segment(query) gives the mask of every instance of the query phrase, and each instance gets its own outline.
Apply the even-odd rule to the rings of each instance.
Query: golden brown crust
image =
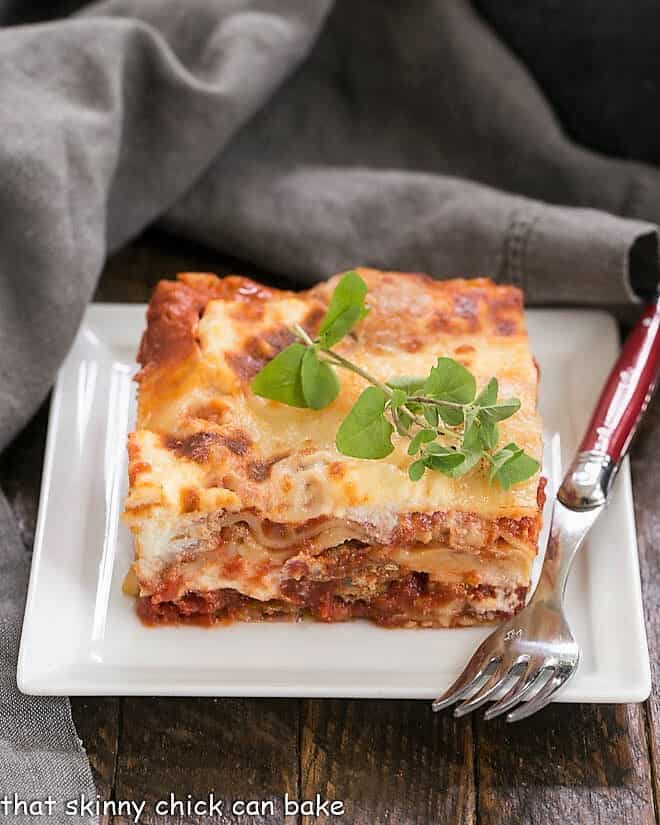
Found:
[[[281,315],[268,313],[273,302],[282,304],[292,298],[303,310],[297,322],[314,336],[340,275],[298,293],[266,287],[240,275],[221,278],[207,273],[181,273],[175,281],[159,281],[147,310],[147,325],[137,357],[142,367],[136,378],[140,385],[138,425],[156,429],[154,411],[174,405],[193,384],[208,382],[208,371],[215,368],[201,348],[200,331],[215,300],[224,304],[226,327],[240,326],[242,333],[237,340],[229,342],[222,354],[223,366],[238,384],[246,388],[256,373],[271,359],[294,340],[289,325]],[[526,336],[520,290],[513,286],[497,285],[488,278],[436,280],[417,273],[382,272],[364,268],[357,269],[369,287],[367,302],[372,310],[358,329],[340,344],[344,356],[383,360],[394,350],[403,355],[423,355],[430,341],[456,341],[456,351],[451,355],[471,369],[476,355],[474,345],[465,341],[466,336],[515,341]],[[199,416],[213,422],[222,416],[222,399],[216,398],[200,404]]]
[[[244,305],[246,321],[253,317],[261,302],[273,296],[273,291],[243,276],[229,276],[222,278],[210,273],[179,273],[176,281],[162,280],[157,284],[147,309],[147,326],[140,344],[137,359],[142,369],[135,380],[144,381],[152,371],[162,366],[172,366],[189,357],[196,347],[195,331],[198,320],[209,301],[216,299],[239,301],[238,307]]]
[[[521,311],[523,303],[521,291],[517,287],[497,285],[489,278],[437,280],[418,273],[380,272],[363,268],[357,268],[370,287],[369,303],[372,310],[364,325],[365,336],[379,347],[393,340],[399,347],[414,353],[429,334],[446,333],[457,335],[478,333],[507,336],[525,333]],[[231,313],[232,317],[248,324],[261,319],[264,301],[294,293],[263,286],[243,276],[220,277],[207,273],[179,273],[176,281],[162,280],[157,284],[147,310],[147,328],[142,338],[137,359],[142,368],[136,379],[142,383],[160,366],[173,367],[195,353],[197,323],[208,303],[214,299],[237,301]],[[272,357],[292,341],[291,333],[283,327],[259,331],[258,335],[246,339],[240,351],[230,354],[237,374],[248,380]],[[331,280],[294,295],[311,306],[303,324],[313,335],[317,328],[330,295]],[[405,301],[401,293],[401,275],[434,298],[424,312],[418,300]],[[399,294],[394,313],[388,305],[394,296],[387,291],[394,290]],[[469,357],[469,346],[463,352]],[[386,296],[379,300],[378,292]]]
[[[368,302],[373,309],[364,324],[364,335],[382,343],[394,341],[408,351],[415,352],[432,335],[442,334],[459,335],[484,335],[509,336],[524,333],[524,321],[522,315],[523,299],[522,292],[514,286],[496,284],[488,278],[436,280],[417,273],[379,272],[373,270],[357,269],[370,286]],[[401,292],[401,275],[415,288]],[[327,284],[322,284],[310,291],[315,294],[328,292]],[[431,299],[426,303],[418,299],[425,294]]]

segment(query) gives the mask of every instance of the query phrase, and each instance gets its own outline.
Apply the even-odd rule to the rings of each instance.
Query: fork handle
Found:
[[[558,492],[559,501],[572,509],[587,510],[602,506],[605,502],[615,476],[641,420],[657,382],[660,371],[660,290],[655,299],[645,309],[626,341],[619,357],[608,378],[576,455]]]

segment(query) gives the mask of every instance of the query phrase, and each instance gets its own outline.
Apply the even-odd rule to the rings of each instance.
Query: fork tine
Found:
[[[568,680],[577,668],[573,667],[559,670],[549,679],[534,698],[524,703],[507,715],[506,722],[515,722],[528,717],[544,707],[551,702],[554,695]]]
[[[463,702],[454,709],[454,716],[461,717],[477,709],[490,700],[493,695],[494,695],[506,685],[507,689],[511,687],[514,679],[516,685],[527,670],[527,660],[514,663],[509,669],[501,678],[494,676],[494,680],[486,684],[474,695],[470,699]]]
[[[478,649],[464,670],[450,687],[432,702],[432,710],[437,712],[446,708],[457,701],[471,696],[476,690],[480,689],[483,684],[495,671],[501,661],[500,657],[491,657],[485,666],[480,666],[478,655]]]
[[[490,720],[508,711],[517,704],[534,689],[547,673],[549,669],[543,666],[537,667],[535,662],[532,666],[530,662],[526,671],[522,676],[510,689],[507,694],[485,711],[483,719]]]

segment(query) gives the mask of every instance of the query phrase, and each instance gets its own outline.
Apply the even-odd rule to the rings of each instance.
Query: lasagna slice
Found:
[[[298,323],[313,337],[328,306],[337,277],[303,292],[279,291],[241,277],[186,273],[158,284],[147,312],[148,325],[141,342],[137,428],[128,438],[130,488],[123,515],[135,538],[135,560],[127,588],[137,596],[139,615],[147,622],[207,622],[310,616],[326,622],[365,618],[386,626],[461,626],[510,616],[524,604],[540,527],[543,486],[539,474],[507,490],[488,483],[488,468],[479,464],[459,479],[428,471],[419,482],[408,479],[407,440],[394,434],[395,450],[384,460],[353,459],[336,451],[336,430],[366,384],[358,375],[341,371],[339,396],[323,410],[293,408],[255,395],[249,386],[257,371],[292,341],[291,326]],[[451,357],[467,366],[481,386],[496,375],[503,395],[521,399],[521,411],[500,424],[501,444],[514,441],[539,460],[542,452],[541,424],[537,412],[537,370],[530,352],[520,290],[484,279],[436,281],[420,275],[359,269],[368,289],[369,313],[335,349],[382,381],[394,375],[425,375],[441,355]]]

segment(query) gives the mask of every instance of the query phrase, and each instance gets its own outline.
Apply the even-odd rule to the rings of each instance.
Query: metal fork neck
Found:
[[[618,468],[607,453],[594,449],[578,453],[571,464],[556,497],[569,509],[581,511],[590,510],[604,506]]]
[[[531,601],[544,601],[560,609],[569,572],[575,556],[591,526],[604,508],[604,502],[588,509],[575,509],[567,506],[558,498],[554,506],[550,533],[546,550],[546,555],[537,587]]]

